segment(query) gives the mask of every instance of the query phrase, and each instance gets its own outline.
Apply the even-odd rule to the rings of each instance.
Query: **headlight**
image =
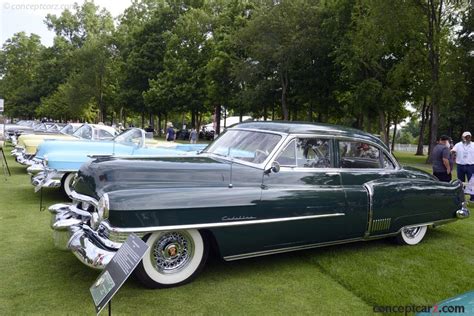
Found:
[[[107,219],[109,216],[109,201],[108,194],[106,193],[99,199],[98,204],[98,214],[100,219]]]

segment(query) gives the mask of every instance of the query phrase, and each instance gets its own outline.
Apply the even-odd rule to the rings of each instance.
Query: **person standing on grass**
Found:
[[[467,131],[462,134],[462,141],[457,143],[452,150],[456,155],[457,175],[459,180],[463,182],[469,181],[474,173],[474,146],[471,141],[471,132]],[[474,195],[471,195],[470,200],[472,202],[474,202]]]
[[[175,130],[174,132],[173,124],[170,122],[168,122],[167,125],[166,137],[166,141],[174,141],[176,137]]]
[[[197,132],[195,128],[193,127],[190,133],[189,140],[190,138],[190,143],[192,144],[196,144],[197,138]]]
[[[450,163],[450,155],[451,157],[450,149],[449,136],[444,135],[439,138],[437,145],[433,149],[432,154],[432,158],[433,166],[432,164],[433,175],[441,181],[444,182],[450,182],[452,177],[451,173],[452,171]]]

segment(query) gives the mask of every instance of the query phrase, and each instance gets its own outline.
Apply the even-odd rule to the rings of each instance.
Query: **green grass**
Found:
[[[422,244],[412,247],[395,245],[387,240],[370,241],[227,263],[213,257],[200,276],[192,283],[181,287],[164,290],[147,290],[133,279],[128,280],[113,300],[113,314],[141,315],[174,314],[213,315],[217,314],[246,315],[276,315],[299,314],[334,315],[370,315],[374,305],[431,304],[474,288],[474,252],[472,247],[474,239],[474,221],[469,219],[430,230]],[[39,212],[39,194],[35,194],[24,169],[8,157],[13,177],[0,177],[0,315],[42,314],[55,315],[94,315],[94,307],[88,290],[99,273],[82,265],[71,253],[54,249],[49,224],[49,212]],[[62,196],[50,190],[44,193],[44,203],[48,205],[62,201]],[[406,155],[397,154],[402,163],[418,166],[423,160]]]

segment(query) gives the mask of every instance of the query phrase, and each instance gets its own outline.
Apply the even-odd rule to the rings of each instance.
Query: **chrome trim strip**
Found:
[[[373,199],[374,193],[373,188],[369,185],[365,183],[363,186],[367,191],[368,201],[368,219],[366,233],[365,231],[364,237],[366,238],[369,236],[372,229],[373,213]]]
[[[451,219],[440,220],[433,222],[417,224],[403,227],[395,232],[372,236],[355,238],[348,239],[335,241],[318,243],[306,245],[296,246],[271,250],[267,250],[259,252],[255,252],[228,256],[222,258],[227,261],[231,261],[274,254],[289,252],[293,251],[306,249],[317,248],[326,246],[342,244],[360,241],[368,241],[373,240],[380,239],[393,236],[399,234],[402,229],[407,228],[421,226],[437,226],[455,221],[457,220],[455,218]]]
[[[358,237],[360,238],[355,238],[330,242],[325,242],[306,245],[295,246],[291,247],[275,249],[271,250],[267,250],[259,252],[255,252],[228,256],[222,258],[227,261],[231,261],[254,257],[256,257],[268,255],[288,252],[307,249],[315,248],[332,245],[341,244],[359,241],[363,241],[365,239]]]
[[[332,213],[330,214],[308,215],[302,216],[278,218],[264,219],[257,220],[237,221],[229,222],[209,223],[195,224],[173,225],[164,226],[144,227],[125,228],[115,227],[111,226],[109,222],[105,221],[101,222],[107,229],[113,232],[118,233],[144,233],[162,231],[179,230],[194,229],[215,228],[239,226],[250,225],[264,224],[284,222],[301,220],[343,216],[346,214],[344,213]]]
[[[75,191],[72,191],[70,197],[73,200],[75,200],[88,203],[91,204],[97,208],[98,206],[98,201],[92,197],[80,194]]]

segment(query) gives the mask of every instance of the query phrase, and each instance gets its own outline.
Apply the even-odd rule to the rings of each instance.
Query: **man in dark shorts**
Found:
[[[432,161],[433,165],[432,167],[433,171],[433,175],[441,181],[444,182],[451,182],[451,171],[452,171],[450,163],[450,155],[451,157],[450,149],[449,136],[444,135],[439,138],[437,145],[433,148],[432,155]]]

